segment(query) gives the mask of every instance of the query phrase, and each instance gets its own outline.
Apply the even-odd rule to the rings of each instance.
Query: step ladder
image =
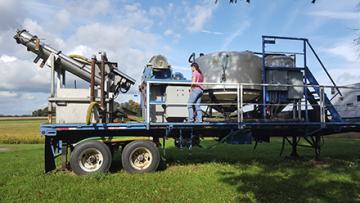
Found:
[[[305,77],[307,81],[308,81],[306,85],[310,85],[314,90],[315,91],[310,91],[309,88],[310,87],[306,88],[306,93],[307,99],[314,109],[319,108],[320,104],[320,99],[319,99],[321,94],[318,81],[316,79],[307,67],[305,70]],[[336,109],[329,99],[325,93],[324,98],[324,103],[326,110],[330,113],[326,115],[330,122],[331,121],[336,122],[341,122],[342,120],[341,116],[340,115],[337,111]]]
[[[308,39],[304,38],[285,37],[277,36],[262,36],[262,47],[263,65],[262,82],[266,84],[266,71],[271,68],[265,65],[265,56],[270,55],[278,55],[276,54],[285,55],[292,55],[296,58],[297,55],[303,55],[303,67],[294,67],[297,69],[303,71],[304,77],[304,84],[309,86],[304,89],[305,107],[306,115],[306,119],[308,122],[308,102],[312,107],[313,109],[318,110],[326,117],[326,121],[335,122],[341,122],[342,120],[340,115],[325,93],[324,92],[322,100],[324,101],[320,102],[321,93],[323,93],[320,87],[318,82],[314,76],[311,72],[307,65],[307,58],[308,52],[312,53],[315,57],[322,68],[332,83],[334,87],[337,91],[336,95],[342,95],[339,89],[330,75],[309,41]],[[298,41],[302,43],[302,52],[298,53],[292,52],[270,52],[266,50],[266,45],[276,44],[277,39],[278,40]],[[266,88],[263,88],[263,106],[262,110],[264,118],[266,118],[266,100],[267,92]],[[279,69],[282,67],[275,67],[275,69]],[[314,91],[310,91],[311,88]]]

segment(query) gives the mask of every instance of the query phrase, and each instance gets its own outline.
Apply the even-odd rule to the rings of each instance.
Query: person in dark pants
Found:
[[[192,72],[192,81],[193,83],[191,86],[189,99],[188,100],[188,107],[187,105],[188,111],[188,122],[194,122],[194,110],[195,108],[196,116],[196,122],[202,122],[202,112],[200,104],[201,103],[201,99],[203,92],[204,86],[200,84],[194,84],[195,83],[201,83],[205,80],[204,79],[203,75],[200,69],[198,64],[194,62],[194,63],[191,64]]]

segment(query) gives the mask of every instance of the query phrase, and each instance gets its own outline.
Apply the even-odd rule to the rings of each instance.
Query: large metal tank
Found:
[[[215,83],[251,83],[260,84],[262,80],[262,58],[249,51],[238,52],[232,51],[223,51],[202,55],[194,60],[199,64],[201,70],[204,76],[204,82]],[[204,102],[221,103],[236,103],[237,97],[237,91],[236,86],[212,85],[208,85],[202,99]],[[244,86],[243,103],[254,102],[260,95],[261,86],[251,85],[253,86]],[[223,112],[232,112],[236,110],[236,105],[220,105],[218,106],[214,106],[214,109]]]
[[[355,83],[357,84],[353,84],[346,86],[349,88],[340,88],[342,95],[337,94],[332,101],[331,101],[334,106],[342,118],[346,120],[360,121],[360,83]]]

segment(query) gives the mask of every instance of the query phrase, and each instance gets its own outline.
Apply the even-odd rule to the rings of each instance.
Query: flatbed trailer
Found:
[[[165,147],[165,140],[172,137],[176,140],[190,140],[196,137],[213,137],[217,138],[222,142],[229,140],[239,144],[251,144],[251,136],[256,142],[266,141],[270,141],[270,137],[283,137],[283,149],[286,141],[292,146],[292,151],[289,157],[298,158],[297,147],[302,146],[298,143],[301,137],[314,149],[315,159],[320,159],[320,141],[322,136],[337,133],[360,131],[360,122],[327,122],[325,127],[322,122],[290,122],[258,121],[256,122],[231,123],[225,122],[220,122],[212,123],[208,122],[198,123],[149,123],[144,122],[134,123],[124,123],[72,124],[45,124],[41,125],[41,135],[45,136],[45,171],[48,172],[56,169],[55,158],[61,157],[61,166],[64,170],[70,165],[77,175],[95,171],[107,171],[110,164],[104,169],[97,168],[97,165],[102,164],[97,162],[91,163],[91,156],[96,156],[102,153],[101,150],[93,150],[91,149],[102,148],[96,145],[87,145],[95,143],[108,147],[109,151],[104,153],[111,153],[107,155],[102,154],[102,163],[106,157],[112,157],[113,154],[120,146],[123,152],[122,157],[124,169],[130,172],[148,172],[155,171],[160,162],[161,158],[160,147]],[[146,159],[145,154],[151,152],[152,154],[147,163],[136,166],[137,159],[133,157],[138,149],[140,158]],[[200,143],[191,141],[180,143],[180,148],[186,147],[190,149]],[[130,143],[136,144],[137,148],[127,150],[125,146],[130,146]],[[81,148],[82,152],[74,153],[75,148]],[[69,165],[68,156],[70,150],[72,155]],[[89,163],[83,160],[81,156],[85,156]],[[243,132],[251,132],[250,139],[248,134]],[[86,168],[86,163],[89,168],[85,170],[80,168]],[[147,167],[143,170],[141,166]],[[146,149],[142,151],[139,149]]]
[[[19,30],[14,37],[17,43],[24,45],[30,51],[36,54],[35,63],[42,59],[40,66],[48,66],[51,71],[48,123],[41,125],[40,132],[45,138],[45,171],[50,172],[57,168],[55,159],[61,157],[61,170],[70,169],[77,174],[84,174],[109,171],[115,150],[121,150],[122,165],[125,171],[139,173],[156,171],[160,162],[165,155],[165,139],[174,138],[176,147],[191,149],[195,146],[200,146],[200,138],[207,137],[218,138],[219,142],[225,142],[235,144],[249,144],[254,140],[256,145],[260,142],[269,142],[271,137],[283,137],[281,155],[287,142],[292,146],[290,158],[299,158],[297,148],[301,146],[300,138],[309,144],[305,145],[314,149],[315,159],[320,159],[320,144],[322,136],[337,133],[355,131],[360,132],[360,122],[343,119],[332,99],[343,96],[342,88],[356,89],[358,102],[360,102],[360,88],[337,86],[307,38],[262,36],[262,53],[252,52],[236,53],[236,57],[242,57],[247,63],[244,70],[255,68],[258,72],[248,72],[247,78],[231,83],[226,81],[226,71],[232,52],[222,53],[221,64],[207,67],[219,70],[212,75],[216,78],[220,75],[221,81],[197,84],[205,86],[204,95],[209,101],[201,104],[207,115],[205,122],[193,123],[183,122],[187,116],[187,105],[194,105],[187,102],[189,87],[194,84],[188,81],[180,74],[173,74],[165,57],[159,55],[152,57],[144,69],[139,91],[141,95],[144,122],[114,123],[117,116],[114,107],[116,97],[121,93],[126,93],[136,80],[117,69],[117,64],[108,60],[105,52],[101,52],[99,61],[95,54],[91,59],[81,56],[68,56],[44,43],[36,36],[25,30]],[[308,62],[311,54],[333,85],[321,86],[309,69]],[[66,80],[65,73],[70,73],[89,83],[89,89],[66,88]],[[269,46],[275,45],[279,41],[286,41],[299,44],[301,52],[270,51]],[[199,53],[198,62],[203,60],[204,65],[220,59],[218,55],[214,58]],[[226,94],[219,101],[215,94],[221,92]],[[189,57],[189,62],[195,62],[195,52]],[[235,65],[228,68],[238,68],[241,64],[234,60]],[[213,116],[213,112],[223,115],[220,120],[217,115]],[[232,74],[243,74],[247,71]]]

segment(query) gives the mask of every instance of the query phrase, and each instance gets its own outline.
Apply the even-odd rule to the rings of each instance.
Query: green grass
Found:
[[[26,144],[30,144],[43,143],[44,141],[45,140],[40,137],[40,132],[39,128],[41,123],[44,123],[48,121],[44,119],[34,119],[28,118],[30,119],[13,120],[15,119],[5,120],[0,120],[0,143],[9,144],[17,144],[21,143]]]
[[[167,152],[167,166],[165,170],[149,174],[128,174],[122,171],[117,156],[111,173],[86,176],[76,176],[70,172],[57,172],[49,174],[43,174],[43,145],[14,145],[4,144],[0,145],[0,176],[0,202],[153,202],[360,202],[360,139],[351,139],[331,138],[326,140],[322,150],[322,162],[316,163],[311,160],[312,150],[302,148],[300,152],[304,157],[305,161],[287,161],[278,155],[281,143],[280,139],[276,139],[270,144],[262,144],[254,151],[251,145],[230,145],[222,144],[210,150],[195,148],[190,156],[187,150],[178,150],[169,145]],[[203,144],[210,145],[210,140]],[[289,154],[289,146],[285,152]]]

